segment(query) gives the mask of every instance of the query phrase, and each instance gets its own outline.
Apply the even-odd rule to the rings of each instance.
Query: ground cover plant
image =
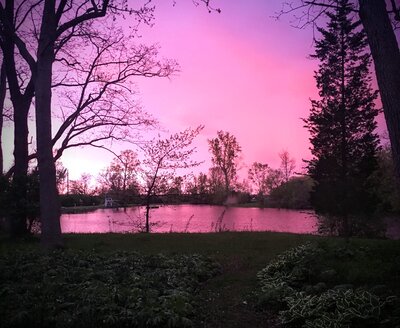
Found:
[[[198,302],[195,307],[199,316],[192,320],[195,327],[259,327],[264,326],[269,317],[260,312],[253,311],[253,306],[245,299],[257,286],[256,273],[264,267],[268,261],[288,249],[309,240],[315,240],[316,236],[294,234],[263,232],[225,232],[223,233],[195,234],[191,233],[145,234],[76,234],[64,235],[65,245],[68,250],[72,251],[95,252],[99,255],[106,257],[113,257],[116,252],[138,252],[144,256],[162,253],[167,257],[178,255],[190,256],[196,253],[211,258],[220,265],[220,273],[210,279],[203,282],[198,290]],[[0,258],[7,254],[22,253],[40,250],[40,244],[38,238],[19,240],[8,239],[0,234]],[[0,296],[0,302],[7,302]]]
[[[260,285],[260,290],[258,294],[258,301],[261,308],[273,308],[278,312],[281,323],[286,327],[305,327],[309,328],[326,327],[398,327],[400,322],[400,251],[397,245],[388,241],[384,244],[355,241],[349,244],[338,243],[336,239],[317,243],[306,243],[285,252],[272,261],[262,270],[257,274]]]
[[[287,268],[284,272],[293,272],[304,273],[305,280],[296,280],[289,285],[297,291],[313,291],[306,294],[311,298],[320,295],[317,290],[326,291],[340,285],[339,292],[350,286],[354,291],[361,287],[383,300],[392,295],[400,295],[400,262],[400,241],[364,239],[351,239],[347,245],[344,239],[306,235],[266,232],[225,232],[204,234],[175,233],[161,234],[78,234],[64,235],[67,252],[76,252],[76,258],[80,258],[79,254],[92,254],[97,258],[112,259],[116,253],[139,253],[141,258],[156,258],[162,253],[161,258],[190,257],[194,254],[201,254],[200,258],[211,258],[213,262],[219,263],[219,273],[197,285],[194,290],[193,315],[188,317],[194,327],[210,328],[222,327],[245,328],[266,327],[275,328],[283,326],[278,313],[283,310],[276,301],[268,302],[268,295],[261,290],[257,274],[271,264],[287,251],[293,249],[308,242],[318,245],[319,250],[317,255],[309,256],[305,265],[295,260],[286,261]],[[0,259],[9,254],[37,252],[41,249],[39,240],[35,238],[26,240],[10,240],[0,235]],[[393,311],[395,303],[386,303],[382,312],[385,316],[390,312],[390,321],[397,315]],[[302,327],[304,320],[296,319],[284,325],[288,327]],[[40,270],[35,267],[26,267],[26,277],[30,270]],[[0,315],[0,327],[4,324],[3,311]],[[0,295],[0,303],[5,302],[3,295]],[[292,293],[293,301],[300,301]],[[168,322],[164,322],[160,327],[168,326]],[[308,302],[311,306],[316,298]],[[146,286],[152,286],[149,280]],[[73,302],[83,302],[78,299]],[[383,327],[390,327],[389,323]],[[304,301],[309,301],[305,296]]]
[[[210,278],[218,272],[218,266],[206,257],[198,255],[178,255],[174,256],[154,255],[142,255],[130,252],[116,252],[105,255],[89,251],[57,251],[50,253],[43,253],[37,250],[4,253],[0,258],[0,309],[1,327],[8,327],[188,327],[193,325],[192,321],[195,314],[196,290],[200,283]]]

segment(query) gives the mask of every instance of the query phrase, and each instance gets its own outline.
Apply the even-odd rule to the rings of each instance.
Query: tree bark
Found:
[[[35,89],[36,99],[35,109],[36,117],[37,151],[40,185],[41,236],[42,243],[45,247],[52,248],[62,246],[62,242],[60,220],[60,205],[56,181],[56,172],[52,149],[51,118],[51,98],[52,94],[51,90],[52,68],[55,57],[54,50],[57,24],[55,14],[55,0],[46,0],[44,6],[37,56],[37,67]]]
[[[398,186],[400,186],[400,53],[399,48],[384,0],[359,0],[360,8],[360,18],[368,38],[368,40],[375,66],[375,70],[382,102],[392,150],[397,181]]]
[[[6,91],[6,76],[4,59],[3,57],[3,62],[1,67],[0,76],[0,106],[1,110],[0,117],[0,176],[3,175],[4,167],[4,162],[2,144],[2,134],[3,126],[4,118],[3,120],[4,111],[4,107]]]
[[[11,222],[11,234],[15,236],[28,234],[27,223],[27,190],[28,158],[28,114],[31,102],[34,95],[33,82],[32,77],[26,87],[25,93],[22,94],[18,79],[15,58],[14,27],[13,23],[14,21],[14,0],[7,0],[5,8],[5,18],[8,23],[4,31],[2,48],[5,73],[7,77],[11,101],[13,106],[14,120],[14,164],[12,184],[12,214],[10,218]]]
[[[28,126],[28,114],[31,102],[31,100],[21,96],[17,99],[14,99],[13,103],[14,109],[14,170],[12,182],[13,186],[13,206],[14,210],[11,220],[12,235],[16,236],[21,235],[25,235],[29,233],[27,222],[27,202],[28,204],[27,195],[28,161],[28,137],[29,133]]]

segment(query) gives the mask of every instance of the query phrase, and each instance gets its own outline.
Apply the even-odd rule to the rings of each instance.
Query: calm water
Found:
[[[229,231],[270,231],[300,233],[316,233],[317,228],[315,219],[310,211],[301,211],[277,209],[242,208],[202,205],[171,205],[152,209],[150,213],[150,223],[153,224],[151,232],[206,232]],[[125,209],[99,209],[93,212],[76,214],[63,214],[61,218],[62,232],[67,233],[97,233],[120,232],[137,232],[144,223],[145,212],[143,207],[134,207]]]

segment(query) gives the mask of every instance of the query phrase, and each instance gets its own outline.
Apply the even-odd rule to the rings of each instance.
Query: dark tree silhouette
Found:
[[[255,186],[257,194],[260,198],[266,195],[268,191],[267,183],[267,179],[269,172],[269,168],[268,164],[258,163],[260,162],[254,162],[248,171],[248,177],[251,182]]]
[[[326,29],[318,28],[322,36],[320,40],[316,40],[316,53],[312,56],[320,60],[319,69],[315,74],[320,100],[313,100],[310,115],[305,121],[307,127],[311,135],[311,150],[313,158],[308,164],[309,175],[316,181],[311,198],[312,204],[318,213],[335,217],[339,223],[339,232],[347,236],[351,233],[349,222],[351,216],[361,214],[371,214],[374,210],[374,203],[372,195],[368,192],[368,178],[376,168],[377,163],[376,159],[379,140],[377,135],[374,131],[376,127],[375,117],[379,114],[374,102],[377,97],[377,92],[372,90],[369,70],[370,62],[370,56],[366,49],[367,43],[365,34],[360,28],[360,22],[352,22],[350,15],[352,8],[348,0],[337,0],[337,9],[327,12],[329,21]]]
[[[389,134],[398,186],[400,186],[400,55],[399,46],[391,23],[386,5],[384,0],[359,0],[360,6],[360,18],[368,37],[368,41],[375,66],[375,70],[383,106],[385,118]],[[400,4],[393,0],[391,1],[392,9],[391,7],[392,14],[396,22],[400,23]]]
[[[224,180],[225,193],[228,194],[232,187],[233,182],[235,182],[237,175],[237,160],[241,151],[241,148],[235,137],[228,132],[218,131],[217,134],[217,138],[212,139],[208,140],[209,145],[209,149],[212,155],[212,162],[215,168],[219,169],[223,176]]]
[[[30,96],[30,101],[25,102],[31,104],[33,91],[35,96],[35,109],[37,148],[37,156],[40,180],[40,193],[42,232],[41,236],[43,245],[53,247],[62,244],[60,224],[59,225],[60,209],[56,184],[56,173],[53,154],[52,123],[52,82],[55,64],[59,52],[66,44],[87,33],[87,29],[97,22],[100,30],[104,25],[104,19],[109,18],[116,21],[119,16],[129,15],[134,27],[141,22],[149,23],[153,18],[154,6],[145,1],[136,8],[131,7],[125,0],[110,1],[106,0],[95,1],[39,0],[35,2],[7,0],[5,4],[0,3],[0,18],[2,46],[8,42],[7,53],[11,61],[14,54],[14,48],[18,48],[18,53],[24,60],[31,74],[25,89],[25,94]],[[207,0],[202,0],[194,3],[203,2],[210,11],[218,9],[212,8]],[[25,146],[27,138],[22,138]],[[14,169],[14,175],[17,170],[17,165]],[[14,107],[15,113],[20,112]],[[27,164],[27,160],[20,161]],[[23,157],[18,155],[18,160]],[[27,151],[23,155],[27,157]]]
[[[12,217],[10,217],[11,231],[13,235],[22,235],[28,232],[26,223],[27,211],[26,205],[28,202],[27,196],[28,172],[28,136],[29,132],[28,127],[28,116],[29,110],[34,94],[34,75],[29,73],[29,68],[24,64],[19,63],[20,55],[16,50],[16,44],[19,40],[15,37],[17,31],[26,19],[25,13],[17,17],[14,0],[7,0],[5,3],[0,5],[0,45],[3,55],[3,62],[11,101],[13,108],[14,138],[14,165],[12,178],[14,197],[10,197],[13,201],[13,206]],[[6,174],[7,178],[10,178],[11,174]],[[21,6],[18,6],[20,12],[22,11]],[[25,47],[22,51],[27,51]]]
[[[4,60],[3,61],[1,66],[0,75],[0,127],[0,176],[2,176],[4,172],[4,160],[3,156],[2,139],[2,135],[4,120],[5,112],[4,103],[5,105],[6,90],[7,86],[6,85],[6,76]]]
[[[284,181],[288,182],[294,171],[296,166],[295,164],[295,160],[294,158],[290,158],[290,154],[287,150],[283,150],[279,155],[281,162],[280,168],[282,172]]]
[[[384,0],[353,0],[353,12],[359,15],[362,24],[366,33],[369,46],[372,55],[386,122],[389,134],[393,156],[394,165],[397,179],[397,184],[400,186],[400,85],[400,53],[398,41],[395,34],[395,29],[399,28],[400,20],[400,4],[396,1],[392,0],[388,1]],[[292,12],[297,12],[295,25],[299,27],[303,27],[309,24],[317,24],[318,20],[326,11],[337,7],[337,0],[300,0],[298,1],[284,2],[284,7],[277,17]]]

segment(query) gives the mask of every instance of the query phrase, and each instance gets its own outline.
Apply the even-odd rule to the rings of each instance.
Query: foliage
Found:
[[[305,209],[310,208],[310,193],[313,186],[313,181],[308,177],[293,177],[287,182],[282,184],[276,188],[271,191],[270,196],[268,200],[268,206],[271,207],[283,208],[296,209]]]
[[[80,194],[66,194],[64,195],[60,195],[60,199],[61,205],[63,207],[65,207],[88,206],[104,204],[104,199],[100,197],[92,195]]]
[[[392,152],[390,148],[390,144],[386,144],[378,153],[378,166],[376,170],[371,177],[371,182],[375,189],[375,193],[378,195],[379,199],[378,208],[378,212],[383,214],[394,213],[400,213],[400,191],[398,186],[396,183],[396,178],[393,159]]]
[[[286,298],[288,310],[282,311],[280,315],[282,323],[310,328],[337,327],[377,327],[382,320],[386,309],[395,306],[397,299],[394,295],[385,298],[381,298],[362,288],[354,290],[350,289],[344,290],[342,289],[328,290],[319,295],[308,295],[304,292],[300,292]],[[389,322],[384,322],[382,326],[388,326]]]
[[[227,133],[221,130],[217,132],[217,137],[213,139],[208,140],[209,145],[209,149],[212,155],[212,162],[215,168],[219,169],[222,174],[224,181],[225,193],[227,194],[231,189],[233,185],[237,178],[237,161],[241,152],[241,148],[235,137],[228,132]]]
[[[400,295],[400,240],[351,239],[347,245],[341,238],[320,237],[310,235],[264,232],[225,232],[220,234],[212,233],[187,234],[177,233],[153,234],[64,234],[67,249],[94,251],[105,256],[114,256],[115,250],[139,251],[144,254],[156,254],[160,252],[169,255],[197,253],[214,258],[222,266],[221,274],[203,283],[196,293],[201,299],[195,306],[202,315],[195,324],[196,327],[255,327],[280,327],[276,314],[263,307],[267,311],[255,311],[253,302],[248,296],[257,286],[256,274],[278,255],[307,241],[318,242],[322,256],[315,256],[315,261],[310,263],[311,268],[321,268],[313,272],[320,272],[310,285],[313,289],[319,282],[329,281],[328,287],[349,282],[355,286],[371,286],[371,290],[376,290],[375,285],[386,284],[386,291]],[[38,240],[18,241],[3,239],[0,233],[0,255],[6,251],[11,253],[17,250],[39,248]],[[334,274],[325,271],[335,269]],[[318,277],[322,272],[325,277]]]
[[[139,183],[137,180],[137,176],[139,169],[140,162],[136,153],[132,150],[124,150],[119,155],[114,158],[112,162],[99,176],[98,181],[100,185],[99,193],[104,194],[108,194],[113,196],[119,203],[126,204],[130,202],[130,196],[139,194],[140,188]]]
[[[382,217],[378,216],[363,216],[353,215],[347,217],[347,231],[344,230],[343,222],[341,218],[333,215],[325,214],[327,215],[317,215],[318,225],[318,232],[323,235],[338,236],[344,235],[348,233],[353,236],[364,237],[368,238],[379,237],[384,237],[386,230],[386,226],[384,221]]]
[[[73,194],[86,195],[87,195],[91,194],[90,185],[91,175],[87,173],[82,173],[79,180],[71,180],[69,184],[70,184],[68,193],[69,192]]]
[[[321,244],[317,246],[311,243],[307,243],[286,252],[269,263],[257,276],[260,282],[259,305],[263,307],[274,307],[280,310],[280,318],[282,323],[289,326],[300,327],[393,327],[400,322],[400,317],[396,310],[399,305],[398,299],[390,293],[386,286],[371,286],[370,284],[394,281],[399,273],[396,263],[390,263],[390,267],[381,265],[382,275],[379,279],[375,272],[371,276],[373,280],[367,277],[365,273],[379,254],[379,250],[371,250],[364,248],[340,247]],[[364,284],[356,289],[353,284]],[[395,255],[390,253],[391,261]],[[374,293],[381,289],[381,294]]]
[[[21,222],[27,227],[27,231],[29,232],[34,222],[38,220],[40,211],[39,204],[39,180],[37,171],[31,171],[26,177],[12,180],[8,179],[4,176],[0,176],[0,218],[6,218],[10,225],[11,233],[13,233],[14,220],[20,221],[21,217],[25,219]],[[20,194],[21,190],[26,191],[26,197],[22,197]],[[24,188],[20,188],[22,184]]]
[[[112,327],[185,327],[192,326],[195,313],[196,290],[200,282],[210,278],[219,271],[218,266],[207,258],[197,255],[185,255],[169,257],[162,255],[154,255],[144,256],[137,253],[120,252],[104,255],[91,252],[77,251],[42,253],[36,251],[9,252],[0,257],[0,315],[2,319],[2,327],[17,327],[21,326],[38,327]]]
[[[260,162],[254,162],[248,171],[248,177],[251,182],[255,185],[257,195],[260,196],[266,195],[268,191],[267,188],[267,182],[266,184],[268,173],[268,168],[269,170],[268,164],[258,163]]]
[[[338,0],[336,9],[326,12],[329,20],[326,29],[319,28],[322,38],[315,41],[316,53],[312,56],[320,60],[319,69],[315,74],[320,100],[312,100],[312,107],[309,117],[304,120],[311,135],[310,139],[313,158],[308,164],[309,174],[316,182],[310,199],[318,214],[330,214],[341,220],[342,230],[344,234],[349,234],[347,218],[350,215],[370,215],[375,212],[377,199],[374,195],[368,178],[376,168],[377,162],[376,156],[379,142],[378,136],[374,131],[376,127],[375,117],[379,114],[374,104],[378,93],[372,90],[369,68],[370,64],[370,56],[367,51],[367,41],[364,33],[359,27],[361,23],[352,21],[352,6],[348,0]]]
[[[267,267],[266,267],[257,274],[260,284],[261,294],[260,299],[261,305],[270,305],[277,306],[280,308],[284,307],[286,303],[285,298],[294,293],[297,283],[306,280],[310,274],[310,260],[317,255],[318,250],[309,243],[308,243],[292,249],[280,255],[274,260],[269,263]]]

